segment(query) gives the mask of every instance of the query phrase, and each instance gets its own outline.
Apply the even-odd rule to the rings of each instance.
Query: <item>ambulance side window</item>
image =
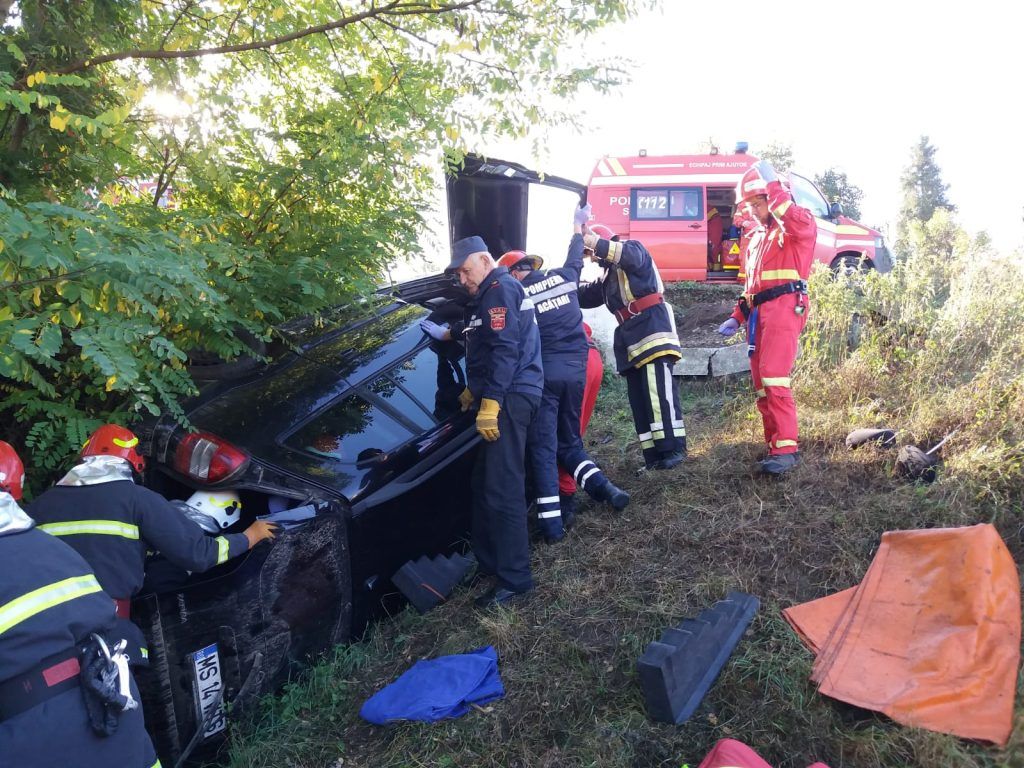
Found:
[[[691,220],[700,221],[704,220],[703,201],[703,191],[701,187],[678,187],[676,188],[652,188],[632,190],[631,219],[636,220]]]
[[[793,197],[796,203],[810,211],[816,218],[828,218],[829,208],[828,204],[815,186],[808,180],[795,174],[790,174]]]

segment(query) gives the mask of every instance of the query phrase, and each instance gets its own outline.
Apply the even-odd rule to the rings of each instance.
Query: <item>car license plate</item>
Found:
[[[191,654],[194,671],[194,689],[197,717],[200,724],[209,716],[203,735],[204,740],[226,729],[226,720],[223,698],[220,694],[222,687],[221,670],[217,644],[215,643]],[[217,711],[211,715],[215,706]]]

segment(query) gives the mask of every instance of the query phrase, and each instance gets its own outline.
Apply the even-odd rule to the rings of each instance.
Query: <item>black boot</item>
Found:
[[[665,470],[670,469],[678,465],[684,461],[686,457],[686,450],[668,453],[662,455],[661,459],[656,462],[653,468],[659,470]]]
[[[764,474],[774,476],[779,476],[792,470],[799,463],[799,453],[791,453],[787,454],[770,455],[760,463],[760,471]]]
[[[596,491],[594,498],[600,501],[604,501],[610,503],[616,512],[620,512],[625,509],[631,499],[629,494],[608,481]]]
[[[566,532],[574,526],[576,517],[576,508],[574,496],[569,494],[560,494],[560,506],[563,528]]]

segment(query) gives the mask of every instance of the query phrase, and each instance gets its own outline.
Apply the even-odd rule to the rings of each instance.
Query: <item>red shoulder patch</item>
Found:
[[[490,318],[490,326],[493,331],[500,331],[505,329],[507,309],[506,307],[495,307],[488,310]]]

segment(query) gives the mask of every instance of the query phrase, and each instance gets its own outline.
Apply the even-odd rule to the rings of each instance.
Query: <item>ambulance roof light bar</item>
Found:
[[[735,149],[735,154],[746,154],[748,150],[749,146],[748,142],[744,141],[737,141]]]

